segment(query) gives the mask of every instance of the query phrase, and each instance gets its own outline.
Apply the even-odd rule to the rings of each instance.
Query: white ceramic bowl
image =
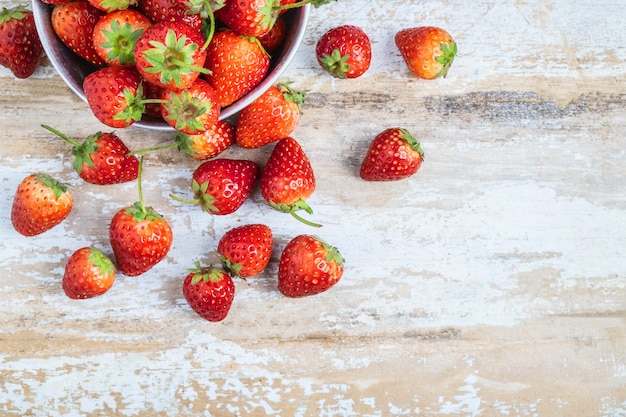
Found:
[[[56,70],[73,92],[86,102],[82,85],[85,77],[96,69],[97,67],[87,62],[74,53],[59,40],[52,27],[50,18],[53,7],[38,0],[32,0],[32,6],[35,22],[45,53]],[[236,115],[270,87],[276,83],[293,58],[304,36],[310,12],[310,4],[284,13],[288,28],[284,45],[279,53],[272,57],[271,65],[267,75],[262,82],[249,93],[237,101],[221,110],[220,120],[229,119]],[[167,131],[172,129],[167,123],[161,120],[147,116],[132,125],[149,129]]]

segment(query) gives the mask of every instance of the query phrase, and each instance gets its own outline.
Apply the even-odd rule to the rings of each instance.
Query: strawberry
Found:
[[[29,175],[21,181],[14,196],[11,213],[12,223],[16,231],[25,236],[32,236],[40,234],[52,228],[65,220],[71,211],[73,204],[73,198],[66,184],[60,182],[47,174],[40,173]]]
[[[138,0],[138,6],[141,11],[149,17],[151,21],[155,23],[164,22],[182,22],[199,31],[202,30],[203,20],[199,13],[193,10],[189,5],[187,0]]]
[[[248,224],[242,226],[236,227],[226,232],[219,241],[217,251],[223,268],[232,275],[244,278],[252,277],[263,271],[269,262],[273,243],[273,236],[270,228],[263,224]]]
[[[283,44],[286,38],[287,32],[288,27],[285,19],[283,16],[279,16],[272,27],[268,32],[257,37],[261,45],[266,52],[271,55],[278,51]]]
[[[126,10],[130,7],[133,7],[137,5],[137,0],[88,0],[90,4],[98,9],[102,10],[106,12],[110,12],[122,10]]]
[[[255,37],[266,33],[270,30],[278,16],[278,9],[281,0],[225,0],[225,6],[215,12],[215,17],[232,30],[241,35]]]
[[[297,141],[291,137],[287,137],[277,142],[268,160],[261,176],[260,187],[262,195],[271,207],[279,211],[289,213],[298,220],[313,227],[320,227],[321,225],[306,220],[298,215],[296,211],[303,210],[312,215],[313,210],[305,200],[314,193],[316,185],[314,173],[308,158]]]
[[[0,65],[9,69],[16,78],[24,79],[30,77],[38,67],[43,53],[43,48],[37,31],[35,26],[33,12],[22,6],[18,6],[10,9],[3,7],[0,13]]]
[[[81,143],[74,140],[50,126],[44,125],[41,126],[72,144],[72,154],[74,158],[73,168],[85,182],[100,185],[117,184],[136,180],[138,175],[139,159],[133,155],[129,155],[130,151],[123,141],[113,133],[104,133],[98,132],[89,136]]]
[[[91,111],[98,120],[109,127],[118,128],[127,127],[142,118],[145,107],[143,100],[142,79],[138,72],[132,68],[118,67],[103,67],[87,75],[83,81],[83,89]]]
[[[83,299],[92,298],[103,294],[111,288],[114,282],[116,274],[115,266],[108,256],[98,249],[93,247],[84,247],[75,251],[70,257],[66,264],[64,274],[62,281],[62,286],[65,293],[70,299]]]
[[[182,22],[169,22],[165,21],[157,23],[146,29],[135,45],[135,64],[140,74],[149,82],[169,89],[178,91],[190,87],[202,72],[207,72],[203,67],[206,57],[206,50],[202,47],[205,41],[200,31]]]
[[[337,248],[331,246],[319,238],[311,235],[298,235],[289,242],[284,248],[280,258],[278,274],[278,290],[287,297],[303,297],[318,294],[326,291],[335,285],[342,277],[344,269],[344,260]]]
[[[108,13],[97,22],[94,28],[92,40],[96,53],[110,66],[126,66],[130,67],[134,66],[134,48],[137,41],[146,29],[152,25],[152,23],[147,16],[134,9],[126,9]]]
[[[326,72],[337,78],[356,78],[361,76],[369,69],[371,61],[371,44],[367,35],[361,28],[351,25],[343,25],[331,29],[324,33],[318,41],[316,47],[316,57],[319,63]]]
[[[105,61],[101,58],[95,50],[92,39],[94,28],[96,24],[105,12],[94,7],[87,0],[74,0],[68,2],[57,4],[53,7],[51,14],[51,23],[53,30],[61,41],[64,44],[75,53],[87,61],[99,66],[105,65]]]
[[[199,134],[193,135],[189,135],[182,133],[177,134],[175,139],[178,149],[190,157],[197,160],[203,161],[217,156],[233,144],[235,135],[235,127],[228,122],[220,119],[213,127]]]
[[[298,92],[291,88],[288,83],[281,83],[276,86],[272,86],[257,99],[241,111],[237,124],[235,138],[238,145],[244,148],[256,148],[287,137],[292,133],[298,124],[301,113],[301,105],[304,101],[305,92]]]
[[[361,178],[368,181],[391,181],[406,178],[416,173],[420,167],[424,158],[424,153],[419,142],[405,129],[401,128],[389,128],[380,133],[374,138],[362,163],[360,171]]]
[[[119,272],[129,276],[138,276],[150,270],[166,256],[170,249],[173,237],[172,230],[168,222],[152,207],[144,205],[141,181],[142,165],[143,157],[140,161],[138,179],[139,201],[128,207],[121,209],[113,216],[109,228],[109,238]]]
[[[441,28],[429,26],[404,29],[396,33],[395,38],[395,43],[408,67],[414,74],[420,78],[430,80],[446,76],[452,64],[457,53],[457,46],[450,34]]]
[[[208,46],[205,67],[209,71],[204,77],[214,88],[218,96],[219,103],[222,108],[228,106],[248,93],[263,80],[269,70],[270,58],[260,45],[258,39],[246,37],[229,30],[216,32]]]
[[[200,205],[203,210],[215,215],[226,215],[235,212],[247,199],[259,175],[260,169],[256,163],[246,160],[238,160],[219,158],[203,162],[197,167],[192,176],[192,191],[194,195],[194,200],[185,200],[173,195],[171,197],[180,202]]]
[[[220,108],[216,93],[209,83],[202,79],[198,78],[189,87],[179,91],[165,90],[162,99],[166,101],[161,105],[162,117],[168,124],[180,132],[190,134],[199,134],[213,128],[218,120],[220,113]]]
[[[202,268],[197,262],[196,268],[192,269],[183,282],[182,288],[183,294],[187,302],[194,312],[206,320],[213,322],[218,322],[225,319],[233,303],[235,292],[235,287],[232,279],[224,269],[211,266]]]

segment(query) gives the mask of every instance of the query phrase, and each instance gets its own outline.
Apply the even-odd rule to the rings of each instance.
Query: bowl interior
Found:
[[[97,68],[74,53],[59,40],[54,31],[51,24],[51,16],[52,6],[39,0],[32,0],[32,7],[36,26],[46,55],[61,77],[74,93],[86,102],[82,84],[85,77]],[[287,34],[283,47],[272,58],[270,68],[267,75],[262,82],[246,95],[232,104],[221,109],[220,120],[231,119],[269,88],[276,83],[293,58],[303,38],[310,13],[310,5],[301,7],[290,10],[284,14],[288,28]],[[133,125],[149,129],[168,131],[174,129],[162,120],[146,116],[141,120]]]

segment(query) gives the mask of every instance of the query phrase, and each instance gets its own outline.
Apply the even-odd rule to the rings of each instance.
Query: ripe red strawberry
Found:
[[[362,163],[360,171],[361,178],[368,181],[391,181],[406,178],[416,173],[420,167],[424,158],[424,153],[419,142],[405,129],[399,128],[389,128],[380,133],[374,138]]]
[[[326,72],[337,78],[355,78],[359,77],[369,69],[371,61],[371,44],[367,35],[361,28],[351,25],[344,25],[330,29],[318,41],[316,47],[316,55],[318,62]]]
[[[189,135],[181,133],[177,134],[175,141],[177,142],[178,148],[181,152],[194,159],[202,161],[216,157],[233,144],[235,140],[235,127],[228,122],[220,119],[214,126],[206,131],[196,135]]]
[[[396,33],[395,38],[396,45],[409,69],[420,78],[429,80],[446,76],[452,64],[457,53],[457,46],[450,34],[441,28],[429,26],[404,29]]]
[[[20,183],[14,196],[11,213],[12,223],[16,231],[25,236],[32,236],[40,234],[52,228],[65,220],[71,211],[73,204],[73,198],[66,184],[60,182],[47,174],[40,173],[29,175]]]
[[[134,9],[126,9],[108,13],[95,24],[92,41],[96,52],[109,66],[126,66],[130,67],[134,66],[134,48],[138,39],[143,33],[152,23],[147,16]]]
[[[74,140],[50,126],[43,125],[41,126],[50,131],[72,144],[72,154],[75,158],[73,165],[74,169],[82,179],[90,183],[100,185],[117,184],[136,180],[138,175],[139,159],[133,155],[129,155],[130,151],[123,141],[113,133],[104,133],[98,132],[89,136],[81,143]]]
[[[225,233],[219,241],[217,251],[223,267],[230,275],[246,278],[257,275],[265,269],[269,262],[273,243],[273,236],[270,228],[263,224],[248,224],[231,229]]]
[[[155,23],[164,22],[182,22],[190,26],[199,31],[202,30],[203,20],[199,13],[193,10],[190,6],[191,1],[183,0],[138,0],[138,6],[141,11],[149,17],[151,21]]]
[[[228,215],[239,209],[248,197],[255,184],[260,172],[260,168],[256,163],[246,160],[237,160],[222,158],[205,161],[197,167],[192,176],[192,191],[194,195],[194,200],[185,200],[173,195],[170,196],[178,201],[193,204],[199,204],[204,211],[217,215]]]
[[[295,212],[302,210],[312,215],[313,210],[306,201],[314,192],[316,185],[314,173],[308,158],[299,144],[294,138],[288,137],[278,141],[269,158],[261,176],[260,187],[263,196],[270,206],[279,211],[289,213],[298,220],[310,226],[320,227],[321,225],[305,220]]]
[[[70,299],[83,299],[92,298],[103,294],[111,288],[115,281],[116,271],[114,264],[101,250],[93,247],[84,247],[75,251],[70,257],[66,264],[64,275],[62,281],[62,286],[65,293]]]
[[[337,248],[331,246],[317,237],[308,235],[298,235],[288,243],[281,254],[278,275],[278,290],[287,297],[301,297],[313,295],[326,291],[335,285],[343,275],[344,267],[344,260]]]
[[[118,128],[128,127],[142,118],[145,107],[142,87],[141,86],[142,80],[137,71],[131,68],[119,67],[104,67],[93,72],[86,76],[83,82],[83,89],[91,111],[98,120],[109,127]]]
[[[201,317],[212,322],[218,322],[225,319],[233,303],[235,292],[235,287],[232,279],[224,269],[211,266],[202,268],[199,264],[196,264],[196,268],[191,270],[184,280],[182,287],[183,294],[190,307]]]
[[[280,5],[280,0],[225,0],[225,6],[215,12],[215,16],[224,24],[238,34],[246,36],[256,37],[266,33],[271,29],[278,15],[278,9]]]
[[[205,79],[213,86],[218,96],[220,107],[225,107],[236,101],[249,92],[263,80],[269,70],[270,58],[260,45],[258,39],[241,36],[230,30],[216,32],[207,49],[205,68],[210,72],[204,75]]]
[[[43,47],[36,29],[32,12],[23,6],[18,6],[10,9],[3,7],[0,13],[0,65],[9,69],[15,77],[22,79],[30,77],[35,71],[39,65],[43,52]]]
[[[113,216],[109,228],[109,237],[119,272],[129,276],[138,276],[150,270],[166,256],[170,249],[173,237],[172,230],[168,222],[152,207],[144,205],[141,181],[142,175],[142,159],[140,161],[138,180],[139,200],[129,207],[121,209]]]
[[[126,10],[130,7],[133,7],[137,5],[137,0],[88,0],[91,5],[97,8],[106,12],[112,12],[122,10]]]
[[[256,148],[287,137],[292,133],[298,124],[301,112],[301,105],[304,101],[305,92],[298,92],[291,88],[288,83],[282,83],[271,87],[257,99],[241,111],[237,124],[235,137],[238,145],[244,148]]]
[[[188,134],[200,134],[214,127],[220,115],[220,108],[216,92],[207,81],[197,78],[190,87],[179,91],[165,90],[162,98],[166,101],[161,106],[163,120],[180,132]]]
[[[105,63],[95,50],[93,44],[92,37],[95,25],[105,12],[94,7],[86,0],[74,0],[64,3],[56,4],[53,8],[51,14],[51,24],[54,31],[61,41],[75,53],[87,61],[99,66],[105,65]]]
[[[283,16],[279,16],[274,24],[268,32],[264,34],[257,37],[261,45],[267,53],[271,55],[280,49],[284,42],[287,34],[287,29],[288,29],[286,21]]]
[[[203,47],[205,40],[200,31],[182,22],[170,22],[164,21],[153,25],[146,29],[135,45],[134,55],[136,67],[140,74],[149,82],[171,90],[180,90],[190,87],[200,74],[205,71],[203,67],[206,57],[206,51]]]

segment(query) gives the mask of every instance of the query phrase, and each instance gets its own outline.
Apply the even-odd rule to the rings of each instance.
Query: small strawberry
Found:
[[[109,127],[118,128],[128,127],[142,118],[145,108],[141,77],[137,71],[132,68],[118,67],[103,67],[87,75],[83,81],[83,90],[90,108],[95,117],[101,122]]]
[[[344,260],[337,248],[331,246],[317,237],[308,235],[299,235],[292,239],[285,247],[280,258],[278,274],[278,290],[287,297],[303,297],[321,293],[331,288],[341,279],[344,269]]]
[[[30,77],[38,67],[43,53],[43,48],[37,31],[35,26],[33,12],[22,6],[18,6],[10,9],[3,7],[0,13],[0,65],[9,69],[16,78],[24,79]]]
[[[162,117],[170,126],[174,127],[177,131],[188,134],[200,134],[214,127],[220,115],[220,108],[216,92],[207,81],[198,78],[188,87],[179,91],[165,90],[162,97],[165,102],[161,105]]]
[[[192,10],[189,4],[191,0],[138,0],[138,6],[141,11],[148,16],[153,23],[166,22],[182,22],[199,31],[202,29],[203,19],[201,15],[196,11]]]
[[[246,278],[257,275],[264,270],[269,262],[273,243],[273,236],[270,228],[263,224],[249,224],[237,227],[226,232],[219,241],[217,251],[223,267],[226,271],[235,276]]]
[[[16,231],[25,236],[34,236],[42,233],[61,223],[70,214],[73,204],[73,199],[67,185],[56,180],[48,174],[39,173],[29,175],[20,183],[14,196],[11,213],[12,223]]]
[[[137,0],[88,0],[91,5],[97,8],[106,12],[112,12],[122,10],[126,10],[137,5]]]
[[[312,215],[313,210],[305,200],[314,193],[316,185],[314,173],[308,158],[299,144],[293,137],[287,137],[277,142],[268,160],[261,176],[260,187],[262,195],[271,207],[279,211],[289,213],[301,222],[314,227],[320,227],[321,225],[305,220],[296,213],[301,209]]]
[[[235,32],[241,35],[255,37],[268,32],[273,25],[278,15],[278,8],[280,5],[280,0],[225,0],[225,6],[215,12],[215,17]]]
[[[281,83],[276,86],[272,86],[258,98],[240,112],[236,130],[236,141],[239,146],[245,148],[256,148],[287,137],[292,133],[298,124],[301,113],[301,105],[304,101],[305,92],[298,92],[291,88],[288,83]]]
[[[74,169],[82,179],[90,183],[100,185],[117,184],[136,180],[138,175],[139,159],[135,156],[130,154],[130,150],[120,138],[113,133],[104,133],[98,132],[86,138],[80,143],[51,127],[46,125],[41,126],[72,144],[72,154],[75,158],[73,165]]]
[[[361,28],[351,25],[343,25],[331,29],[324,33],[317,43],[316,48],[316,55],[318,62],[326,72],[337,78],[355,78],[359,77],[369,69],[371,61],[371,44],[367,35]]]
[[[228,215],[238,210],[248,197],[260,173],[260,169],[256,163],[246,160],[237,160],[222,158],[205,161],[197,167],[192,176],[192,191],[194,195],[194,200],[187,200],[171,195],[176,201],[192,204],[199,204],[203,210],[215,215]]]
[[[84,247],[75,251],[70,257],[66,264],[64,274],[62,281],[62,286],[65,293],[70,299],[86,299],[95,297],[103,294],[111,288],[114,282],[116,274],[116,270],[112,261],[99,249],[92,247]]]
[[[193,135],[189,135],[182,133],[177,134],[175,140],[179,150],[191,158],[202,161],[216,157],[232,145],[235,140],[235,126],[224,120],[219,120],[213,127],[199,134]]]
[[[142,76],[149,82],[163,87],[167,89],[178,91],[190,87],[202,72],[207,72],[203,67],[206,57],[206,51],[203,47],[205,40],[200,31],[182,22],[172,22],[164,21],[153,25],[146,29],[135,45],[134,55],[136,68]]]
[[[109,228],[109,237],[119,272],[129,276],[138,276],[150,270],[166,256],[170,249],[173,237],[172,230],[168,222],[155,210],[151,207],[144,206],[141,181],[142,175],[142,159],[140,159],[138,179],[139,201],[129,207],[121,209],[113,216]]]
[[[105,61],[100,57],[94,48],[92,38],[95,25],[105,13],[105,12],[94,7],[86,0],[73,0],[68,2],[56,4],[53,8],[51,14],[51,24],[54,31],[63,44],[67,46],[75,53],[87,61],[99,66],[105,65]]]
[[[216,32],[208,46],[205,67],[209,71],[204,77],[214,88],[218,96],[219,103],[222,108],[228,106],[248,93],[263,80],[269,70],[270,58],[260,45],[258,39],[246,37],[229,30]]]
[[[92,40],[96,52],[109,66],[126,66],[130,67],[134,66],[134,48],[138,39],[143,33],[152,23],[147,16],[134,9],[126,9],[108,13],[97,22],[94,28]]]
[[[286,38],[288,31],[287,23],[283,16],[279,16],[274,24],[270,30],[266,33],[257,37],[261,45],[266,52],[271,55],[278,51],[282,46]]]
[[[232,279],[224,269],[211,266],[207,267],[202,267],[197,263],[196,268],[192,269],[183,282],[182,288],[183,294],[187,302],[194,312],[206,320],[213,322],[218,322],[225,319],[233,303],[235,292],[235,287]]]
[[[389,128],[380,133],[374,138],[362,163],[360,171],[361,178],[368,181],[390,181],[404,179],[416,173],[422,164],[424,157],[424,153],[419,142],[405,129],[399,128]]]
[[[396,45],[409,69],[420,78],[430,80],[446,76],[452,64],[457,53],[457,46],[450,34],[441,28],[429,26],[404,29],[396,33],[395,38]]]

